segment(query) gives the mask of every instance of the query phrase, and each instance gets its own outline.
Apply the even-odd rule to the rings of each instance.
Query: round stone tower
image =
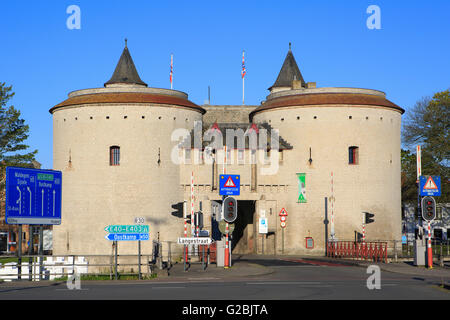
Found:
[[[315,83],[305,83],[290,49],[275,84],[268,89],[272,92],[263,103],[250,114],[250,120],[258,124],[268,123],[274,128],[279,130],[279,134],[292,145],[293,149],[285,153],[276,178],[289,184],[289,191],[285,196],[289,216],[286,230],[285,253],[314,253],[323,254],[325,241],[325,197],[327,197],[329,238],[331,231],[337,240],[354,240],[357,233],[362,234],[363,212],[374,213],[375,222],[365,226],[366,240],[399,240],[401,236],[400,136],[401,116],[404,110],[387,99],[384,93],[376,90],[349,88],[316,88]],[[299,199],[299,175],[305,176],[305,201]],[[314,238],[314,249],[306,249],[306,237]]]
[[[195,120],[200,120],[205,110],[188,100],[187,94],[173,90],[150,88],[139,77],[126,45],[113,75],[103,88],[88,89],[71,92],[68,99],[50,109],[53,119],[53,168],[63,173],[62,224],[54,227],[53,244],[53,254],[111,254],[111,241],[105,239],[107,232],[103,229],[109,225],[134,224],[135,217],[144,217],[150,229],[150,241],[142,241],[142,251],[151,253],[151,239],[174,240],[183,233],[183,226],[176,217],[171,215],[172,205],[183,200],[179,185],[179,166],[171,160],[171,155],[175,142],[171,143],[172,132],[179,128],[192,129]],[[136,241],[122,241],[119,245],[120,254],[138,254]]]

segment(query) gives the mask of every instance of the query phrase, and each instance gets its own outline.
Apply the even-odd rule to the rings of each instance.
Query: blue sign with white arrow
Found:
[[[112,241],[132,241],[149,240],[149,233],[113,233],[105,235],[105,239]]]
[[[62,172],[60,171],[23,168],[19,167],[6,167],[6,224],[29,224],[56,225],[61,224]]]

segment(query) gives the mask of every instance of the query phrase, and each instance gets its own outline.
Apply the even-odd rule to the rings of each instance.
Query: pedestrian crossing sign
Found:
[[[441,194],[441,181],[440,176],[420,176],[419,180],[420,184],[420,195],[423,196],[440,196]]]

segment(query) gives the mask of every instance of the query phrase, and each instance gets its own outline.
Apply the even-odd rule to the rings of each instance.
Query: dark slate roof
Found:
[[[256,124],[242,123],[215,123],[211,125],[206,127],[202,127],[202,130],[191,130],[190,135],[190,145],[188,140],[184,140],[178,145],[183,148],[195,148],[195,134],[197,133],[198,137],[196,138],[203,143],[201,146],[202,150],[209,145],[210,145],[211,141],[203,141],[201,137],[204,137],[206,131],[211,130],[219,130],[222,134],[223,142],[222,140],[222,145],[226,145],[226,137],[227,129],[237,130],[240,129],[243,131],[245,136],[250,135],[252,130],[256,131],[257,136],[258,149],[271,150],[271,136],[273,128],[267,123]],[[259,129],[265,129],[267,133],[267,142],[265,146],[259,146]],[[279,150],[289,150],[293,148],[291,145],[280,136],[279,137]],[[249,138],[245,138],[245,144],[244,148],[249,150]],[[237,149],[239,147],[237,144],[236,138],[234,138],[233,149]],[[201,136],[199,135],[201,132]]]
[[[278,76],[275,82],[269,90],[275,87],[292,87],[292,80],[301,80],[301,87],[306,87],[306,85],[298,66],[292,53],[291,48],[291,44],[289,44],[289,50],[283,64]]]
[[[127,84],[136,84],[143,85],[147,86],[147,84],[143,82],[140,78],[138,74],[135,66],[128,49],[125,44],[125,47],[113,74],[110,80],[104,84],[105,86],[108,84],[124,83]]]

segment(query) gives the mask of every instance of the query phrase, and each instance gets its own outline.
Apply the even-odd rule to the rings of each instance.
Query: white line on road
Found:
[[[320,282],[290,282],[292,281],[286,282],[277,282],[273,281],[275,282],[259,282],[245,283],[248,285],[318,285],[323,284]]]

